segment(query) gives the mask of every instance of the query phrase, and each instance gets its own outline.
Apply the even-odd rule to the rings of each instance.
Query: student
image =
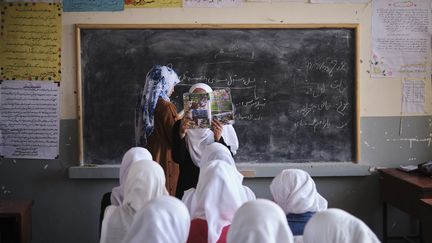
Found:
[[[122,160],[119,171],[119,186],[112,189],[111,196],[111,205],[121,205],[123,200],[124,190],[124,183],[129,172],[131,165],[135,162],[141,160],[147,160],[151,161],[153,160],[152,156],[148,150],[144,148],[140,147],[133,147],[126,152],[123,157]]]
[[[287,224],[285,216],[280,207],[271,201],[264,199],[259,199],[247,202],[242,206],[236,212],[227,237],[227,243],[293,243],[294,241],[292,233]]]
[[[178,166],[172,160],[171,152],[172,140],[172,128],[177,118],[176,107],[170,101],[170,97],[174,90],[174,86],[180,81],[176,73],[170,68],[165,66],[155,65],[147,74],[144,88],[143,88],[141,97],[137,105],[135,117],[135,138],[137,146],[146,147],[152,155],[154,160],[161,164],[167,176],[167,186],[171,194],[174,194],[178,175]]]
[[[191,218],[192,218],[190,231],[187,243],[224,243],[226,239],[226,234],[228,230],[235,212],[244,202],[249,201],[243,187],[242,182],[238,175],[238,171],[226,162],[218,160],[213,160],[206,167],[201,170],[196,190],[191,200]]]
[[[224,162],[232,166],[237,172],[235,173],[242,182],[243,180],[243,175],[236,169],[235,162],[233,158],[231,153],[227,147],[219,143],[213,143],[207,146],[203,152],[201,161],[200,166],[200,170],[202,170],[209,165],[208,164],[214,160],[219,160]],[[190,211],[192,198],[195,192],[195,188],[191,188],[187,190],[183,194],[182,200]],[[246,196],[248,200],[254,200],[256,199],[255,195],[251,189],[246,186],[243,186]]]
[[[327,200],[325,199],[317,192],[315,184],[313,180],[307,172],[299,169],[286,169],[277,175],[273,180],[270,186],[270,190],[274,200],[283,210],[285,212],[289,226],[294,235],[302,235],[307,221],[312,217],[315,212],[321,211],[327,209]]]
[[[115,206],[121,205],[123,200],[124,190],[124,183],[130,168],[131,164],[139,160],[152,160],[152,156],[148,150],[144,148],[140,147],[133,147],[127,151],[124,155],[120,166],[119,181],[119,186],[112,189],[112,192],[108,192],[104,194],[101,202],[100,219],[100,228],[102,222],[104,213],[107,206],[112,205],[117,205]]]
[[[131,165],[124,184],[124,198],[120,206],[110,206],[106,208],[102,225],[102,229],[100,241],[102,243],[117,243],[122,241],[133,220],[135,213],[145,206],[151,199],[164,195],[168,195],[165,185],[165,177],[162,167],[157,163],[153,161],[143,160],[139,160]]]
[[[181,201],[174,197],[166,196],[161,196],[152,200],[142,209],[135,215],[133,222],[123,242],[124,243],[185,243],[188,236],[190,225],[190,216],[185,206]]]
[[[181,119],[174,124],[173,131],[173,148],[172,153],[174,161],[179,164],[180,172],[177,185],[176,196],[177,198],[181,199],[185,190],[196,187],[199,173],[199,166],[202,154],[206,145],[217,142],[227,146],[234,156],[239,146],[236,133],[232,125],[223,125],[217,121],[212,121],[212,129],[188,129],[189,127],[190,118],[186,115]],[[212,92],[211,86],[201,83],[197,83],[190,88],[189,93],[207,93]]]
[[[319,243],[323,242],[342,243],[376,243],[380,242],[374,233],[370,230],[368,226],[359,219],[348,213],[340,209],[333,208],[317,213],[310,219],[305,228],[303,238],[304,243]]]

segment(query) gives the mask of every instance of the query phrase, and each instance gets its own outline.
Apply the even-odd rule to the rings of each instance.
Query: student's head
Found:
[[[165,177],[164,172],[161,166],[156,162],[148,160],[139,160],[131,165],[130,170],[127,176],[124,187],[124,199],[123,204],[135,211],[135,212],[139,210],[147,203],[152,199],[164,195],[168,195],[165,185]]]
[[[213,91],[211,87],[209,85],[202,83],[197,83],[193,85],[192,85],[190,89],[189,88],[189,93],[209,93]]]
[[[134,243],[150,242],[153,243],[184,243],[187,241],[190,225],[190,217],[186,207],[181,201],[176,198],[169,196],[161,196],[151,200],[143,209],[142,209],[136,214],[129,230],[123,242]]]
[[[191,204],[191,218],[197,218],[206,219],[208,226],[208,242],[216,242],[223,228],[231,223],[233,216],[236,211],[244,202],[249,201],[242,184],[242,178],[238,177],[238,172],[235,167],[223,161],[215,160],[204,168],[200,169],[200,173],[196,189]]]
[[[319,243],[323,242],[342,243],[351,243],[355,242],[364,243],[376,243],[380,242],[374,233],[370,230],[368,226],[359,219],[348,213],[340,209],[333,208],[316,213],[308,222],[305,227],[303,238],[304,243]]]
[[[327,201],[317,192],[315,184],[313,180],[307,172],[299,169],[285,169],[274,178],[270,186],[271,193],[275,202],[284,210],[285,214],[299,214],[309,212],[315,212],[327,209]]]
[[[277,204],[265,199],[259,199],[247,202],[240,207],[235,214],[234,218],[227,236],[227,243],[282,243],[293,243],[293,235],[286,221],[286,218],[283,212]]]
[[[139,160],[148,160],[152,161],[153,159],[151,153],[146,149],[142,147],[133,147],[127,151],[123,156],[119,172],[120,172],[119,177],[120,184],[121,186],[124,182],[129,171],[131,164]]]
[[[229,149],[224,145],[220,143],[216,142],[215,142],[206,146],[202,154],[200,165],[200,168],[203,168],[207,164],[214,160],[221,160],[231,165],[235,166],[235,162]]]
[[[119,205],[122,203],[124,195],[124,183],[125,181],[130,168],[133,163],[140,160],[152,160],[152,156],[150,152],[146,149],[141,147],[134,147],[130,149],[124,154],[120,167],[119,174],[119,186],[112,189],[111,198],[111,204],[115,205]]]

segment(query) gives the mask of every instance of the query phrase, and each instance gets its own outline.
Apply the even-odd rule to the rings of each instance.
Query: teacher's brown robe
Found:
[[[157,162],[161,165],[164,170],[166,178],[166,183],[167,189],[171,195],[175,195],[177,182],[179,173],[179,169],[177,164],[173,161],[171,153],[172,147],[172,128],[177,118],[177,114],[176,107],[172,103],[159,98],[156,107],[154,115],[154,129],[147,141],[146,149],[147,148],[153,156],[153,160]]]

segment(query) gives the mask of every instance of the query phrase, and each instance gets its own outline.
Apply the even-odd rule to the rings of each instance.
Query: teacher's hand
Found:
[[[222,135],[223,128],[223,124],[220,122],[216,120],[212,120],[212,125],[211,130],[213,131],[214,135],[214,139],[217,143],[219,141]]]

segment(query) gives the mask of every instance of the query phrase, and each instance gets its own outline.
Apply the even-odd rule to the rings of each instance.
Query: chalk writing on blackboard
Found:
[[[303,162],[310,161],[321,162],[356,161],[356,83],[355,44],[356,37],[354,28],[308,28],[302,29],[260,28],[207,28],[187,29],[183,28],[151,29],[81,29],[81,48],[82,100],[83,159],[85,163],[119,163],[124,150],[134,145],[134,109],[148,69],[156,63],[171,65],[179,75],[181,81],[170,98],[179,110],[183,109],[183,96],[194,83],[201,82],[206,83],[214,89],[230,88],[235,110],[235,128],[241,145],[235,156],[236,162]]]

